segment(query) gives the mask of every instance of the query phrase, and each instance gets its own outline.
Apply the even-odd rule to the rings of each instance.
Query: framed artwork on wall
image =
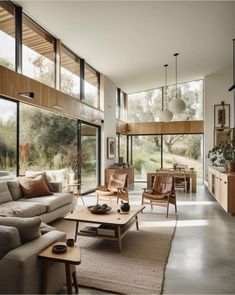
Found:
[[[222,101],[220,105],[214,105],[214,128],[230,128],[230,105],[228,104],[226,104]]]
[[[109,137],[107,139],[107,158],[110,159],[114,159],[115,157],[115,138]]]
[[[216,146],[222,143],[228,141],[226,142],[231,142],[232,140],[232,136],[233,134],[232,129],[228,128],[224,129],[214,129],[214,146]]]

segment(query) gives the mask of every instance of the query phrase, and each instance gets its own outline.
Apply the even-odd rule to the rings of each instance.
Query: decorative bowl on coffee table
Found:
[[[97,204],[98,205],[88,206],[87,208],[91,213],[96,214],[105,214],[112,209],[111,207],[105,204],[101,205]]]

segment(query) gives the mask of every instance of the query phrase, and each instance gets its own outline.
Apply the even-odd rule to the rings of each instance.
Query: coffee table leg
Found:
[[[77,236],[79,224],[78,220],[76,223],[75,235],[74,239],[76,243],[77,240]]]
[[[70,265],[69,263],[65,263],[66,280],[67,288],[67,292],[68,294],[72,294],[72,283],[71,276]]]
[[[122,249],[121,233],[121,229],[120,226],[117,227],[118,234],[118,238],[119,248],[120,253]]]
[[[47,282],[47,275],[48,265],[48,261],[44,259],[42,261],[42,270],[41,285],[41,294],[46,294]]]
[[[138,218],[137,214],[135,217],[136,221],[136,229],[139,230]]]

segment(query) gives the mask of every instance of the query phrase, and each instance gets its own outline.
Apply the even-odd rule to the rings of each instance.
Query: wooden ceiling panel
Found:
[[[54,61],[55,54],[54,52],[54,48],[53,44],[49,42],[43,38],[30,28],[23,24],[23,44],[28,47],[32,49],[34,51],[53,61]]]
[[[15,35],[15,25],[14,16],[1,7],[0,8],[0,30],[4,32],[9,35],[14,37]]]

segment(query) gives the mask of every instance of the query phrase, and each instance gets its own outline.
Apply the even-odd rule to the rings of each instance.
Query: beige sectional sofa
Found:
[[[55,230],[49,232],[41,236],[40,230],[41,220],[37,217],[30,218],[8,217],[0,217],[0,235],[1,239],[0,248],[0,294],[40,294],[41,288],[41,283],[42,267],[41,262],[38,258],[38,253],[55,242],[64,241],[66,240],[66,234]],[[62,263],[52,262],[48,265],[47,282],[47,293],[54,294],[58,292],[65,283],[65,275],[64,266]]]
[[[51,195],[47,196],[31,198],[24,198],[24,197],[19,184],[17,181],[4,181],[0,183],[0,216],[32,217],[37,216],[44,222],[47,223],[64,216],[70,212],[74,209],[74,196],[71,194],[60,192],[61,188],[60,183],[50,182],[55,192]]]

